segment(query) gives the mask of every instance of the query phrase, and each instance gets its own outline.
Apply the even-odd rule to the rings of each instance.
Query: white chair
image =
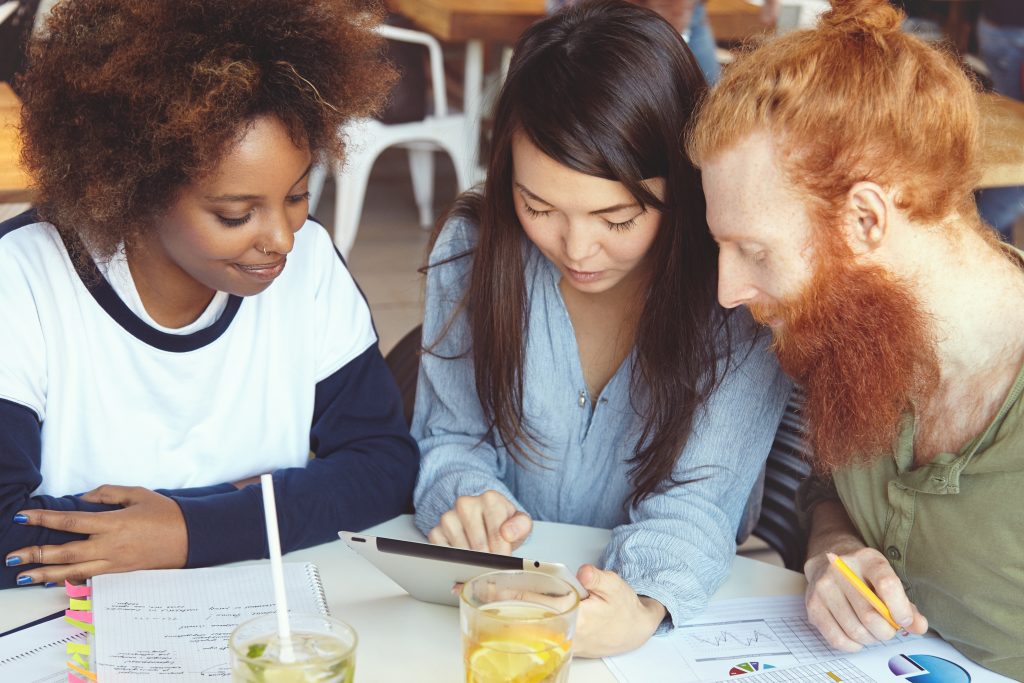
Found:
[[[477,144],[468,117],[462,113],[449,113],[446,95],[440,43],[434,38],[423,32],[383,25],[376,30],[389,40],[425,45],[428,51],[433,99],[433,113],[426,116],[423,120],[396,124],[386,124],[374,119],[361,119],[353,122],[342,131],[346,141],[346,157],[332,167],[336,189],[334,213],[334,242],[340,253],[347,258],[355,239],[370,172],[376,159],[385,149],[397,145],[408,149],[410,173],[421,226],[428,230],[433,221],[434,150],[445,151],[452,158],[459,193],[468,188],[475,173],[475,157],[472,146]],[[318,165],[310,172],[310,214],[316,210],[328,169]]]
[[[0,4],[0,24],[4,23],[17,9],[19,5],[18,0],[10,0],[10,1]]]

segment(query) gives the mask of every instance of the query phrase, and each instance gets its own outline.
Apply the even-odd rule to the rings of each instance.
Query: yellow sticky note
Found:
[[[87,599],[79,599],[71,598],[70,601],[70,609],[78,611],[91,611],[91,600]]]
[[[88,632],[95,633],[93,624],[84,622],[66,617],[65,616],[65,621],[73,626]]]
[[[81,654],[87,656],[90,654],[90,646],[85,643],[76,643],[72,642],[67,644],[67,654]]]

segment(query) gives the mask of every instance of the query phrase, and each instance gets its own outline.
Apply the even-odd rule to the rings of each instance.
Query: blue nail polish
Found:
[[[13,522],[19,524],[24,524],[29,521],[28,517],[23,514],[19,513],[13,516]]]
[[[7,567],[11,567],[16,566],[22,563],[21,557],[16,556],[11,556],[6,559],[5,563]]]
[[[17,585],[21,586],[22,585],[27,585],[33,583],[33,578],[30,576],[22,576],[17,578]]]
[[[57,587],[59,584],[57,582],[48,582],[44,584],[44,588],[48,588]]]

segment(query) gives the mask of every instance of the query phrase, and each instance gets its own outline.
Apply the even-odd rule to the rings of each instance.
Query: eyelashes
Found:
[[[231,217],[215,214],[217,220],[227,227],[239,227],[249,222],[253,215],[254,211],[250,211],[242,217]],[[310,192],[306,192],[286,197],[286,202],[291,205],[299,204],[308,200],[310,196]]]
[[[628,231],[634,227],[639,216],[646,212],[644,212],[626,221],[618,222],[619,223],[606,221],[609,228],[616,231]],[[543,211],[537,210],[532,207],[524,201],[523,208],[530,217],[535,218],[540,218],[545,217],[551,214],[553,210],[547,210]]]
[[[609,227],[614,230],[619,231],[625,231],[629,230],[635,226],[637,220],[637,216],[626,221],[621,222],[617,223],[612,222],[608,222]]]
[[[225,217],[219,214],[216,214],[217,219],[224,225],[230,227],[237,227],[249,222],[252,216],[252,212],[251,212],[242,217],[238,218]]]

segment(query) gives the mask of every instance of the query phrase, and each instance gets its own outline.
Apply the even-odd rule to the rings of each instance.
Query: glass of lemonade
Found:
[[[289,614],[295,661],[287,664],[280,662],[280,642],[275,614],[268,614],[249,620],[236,627],[229,639],[233,683],[352,683],[354,678],[355,656],[357,633],[348,624],[328,616],[301,614]]]
[[[537,572],[514,570],[487,573],[466,582],[461,592],[460,615],[464,659],[467,683],[563,683],[567,681],[580,598],[575,588],[560,578]]]

